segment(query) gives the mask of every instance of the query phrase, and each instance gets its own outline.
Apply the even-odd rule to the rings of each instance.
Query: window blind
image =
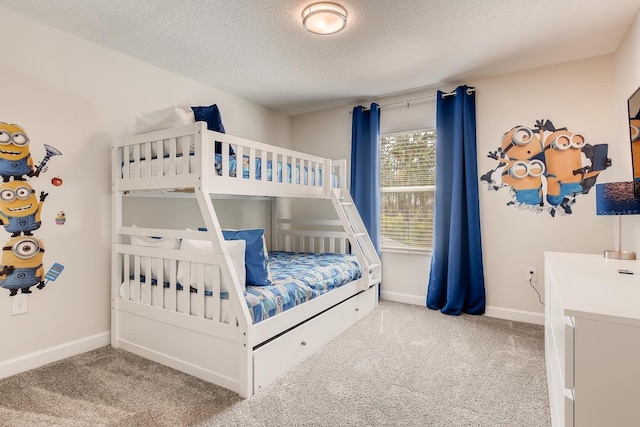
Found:
[[[409,251],[430,251],[432,243],[435,182],[435,128],[426,130],[382,135],[380,141],[381,223],[382,249]]]

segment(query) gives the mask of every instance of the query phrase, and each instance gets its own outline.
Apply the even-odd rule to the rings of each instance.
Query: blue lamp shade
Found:
[[[597,215],[640,215],[640,198],[636,198],[634,194],[634,184],[631,180],[630,182],[620,182],[596,184],[596,207]]]
[[[604,253],[605,258],[632,260],[636,260],[636,253],[632,251],[623,251],[621,247],[622,233],[622,226],[621,215],[640,215],[640,198],[636,198],[634,194],[634,182],[618,182],[610,183],[596,184],[596,207],[597,215],[618,215],[618,248],[614,250],[605,250]]]

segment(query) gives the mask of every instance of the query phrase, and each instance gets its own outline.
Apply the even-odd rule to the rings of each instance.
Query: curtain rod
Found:
[[[381,109],[396,105],[402,104],[406,104],[408,109],[411,103],[418,101],[421,101],[436,98],[437,95],[428,95],[430,96],[419,97],[406,100],[400,101],[379,105],[379,109]],[[456,91],[451,92],[441,94],[443,98],[456,95]],[[467,88],[467,94],[469,95],[473,92],[475,92],[475,88]],[[369,109],[365,107],[364,111],[368,111]],[[348,114],[352,114],[352,110],[350,110]]]

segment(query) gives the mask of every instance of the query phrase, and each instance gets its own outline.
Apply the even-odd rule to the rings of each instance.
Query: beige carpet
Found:
[[[420,307],[382,301],[378,309],[251,399],[244,400],[231,392],[117,349],[106,347],[0,381],[0,426],[325,426],[479,426],[504,427],[550,426],[544,360],[543,327],[477,316],[452,317]]]

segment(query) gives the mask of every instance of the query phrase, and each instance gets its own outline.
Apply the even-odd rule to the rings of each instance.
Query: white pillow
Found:
[[[246,242],[243,240],[225,241],[223,243],[230,255],[235,270],[239,280],[242,291],[246,290],[245,250]],[[178,261],[178,268],[177,279],[184,287],[187,282],[191,287],[198,288],[196,263],[190,263],[187,261]],[[183,239],[179,249],[184,250],[189,250],[214,253],[211,241]],[[205,289],[211,291],[213,288],[213,266],[206,265],[204,271],[204,279]],[[222,292],[228,292],[228,289],[223,279],[220,290]],[[189,276],[187,279],[187,264],[189,264]]]
[[[133,131],[133,135],[160,130],[173,128],[195,123],[195,116],[193,111],[188,103],[183,103],[157,110],[143,112],[135,114],[135,119]],[[168,155],[170,149],[168,140],[163,141],[163,155]],[[152,156],[156,157],[158,153],[156,143],[152,143]],[[177,154],[183,154],[182,144],[177,143]],[[189,150],[193,151],[193,144],[191,141]]]
[[[160,248],[165,249],[180,249],[180,243],[179,239],[169,238],[158,238],[143,236],[137,236],[131,235],[131,244],[135,246]],[[170,268],[170,260],[167,259],[163,260],[156,258],[152,258],[150,263],[151,265],[150,269],[151,279],[158,279],[160,274],[159,272],[162,267],[163,270],[163,282],[169,282]],[[141,259],[141,274],[148,278],[150,273],[147,270],[147,262]]]

